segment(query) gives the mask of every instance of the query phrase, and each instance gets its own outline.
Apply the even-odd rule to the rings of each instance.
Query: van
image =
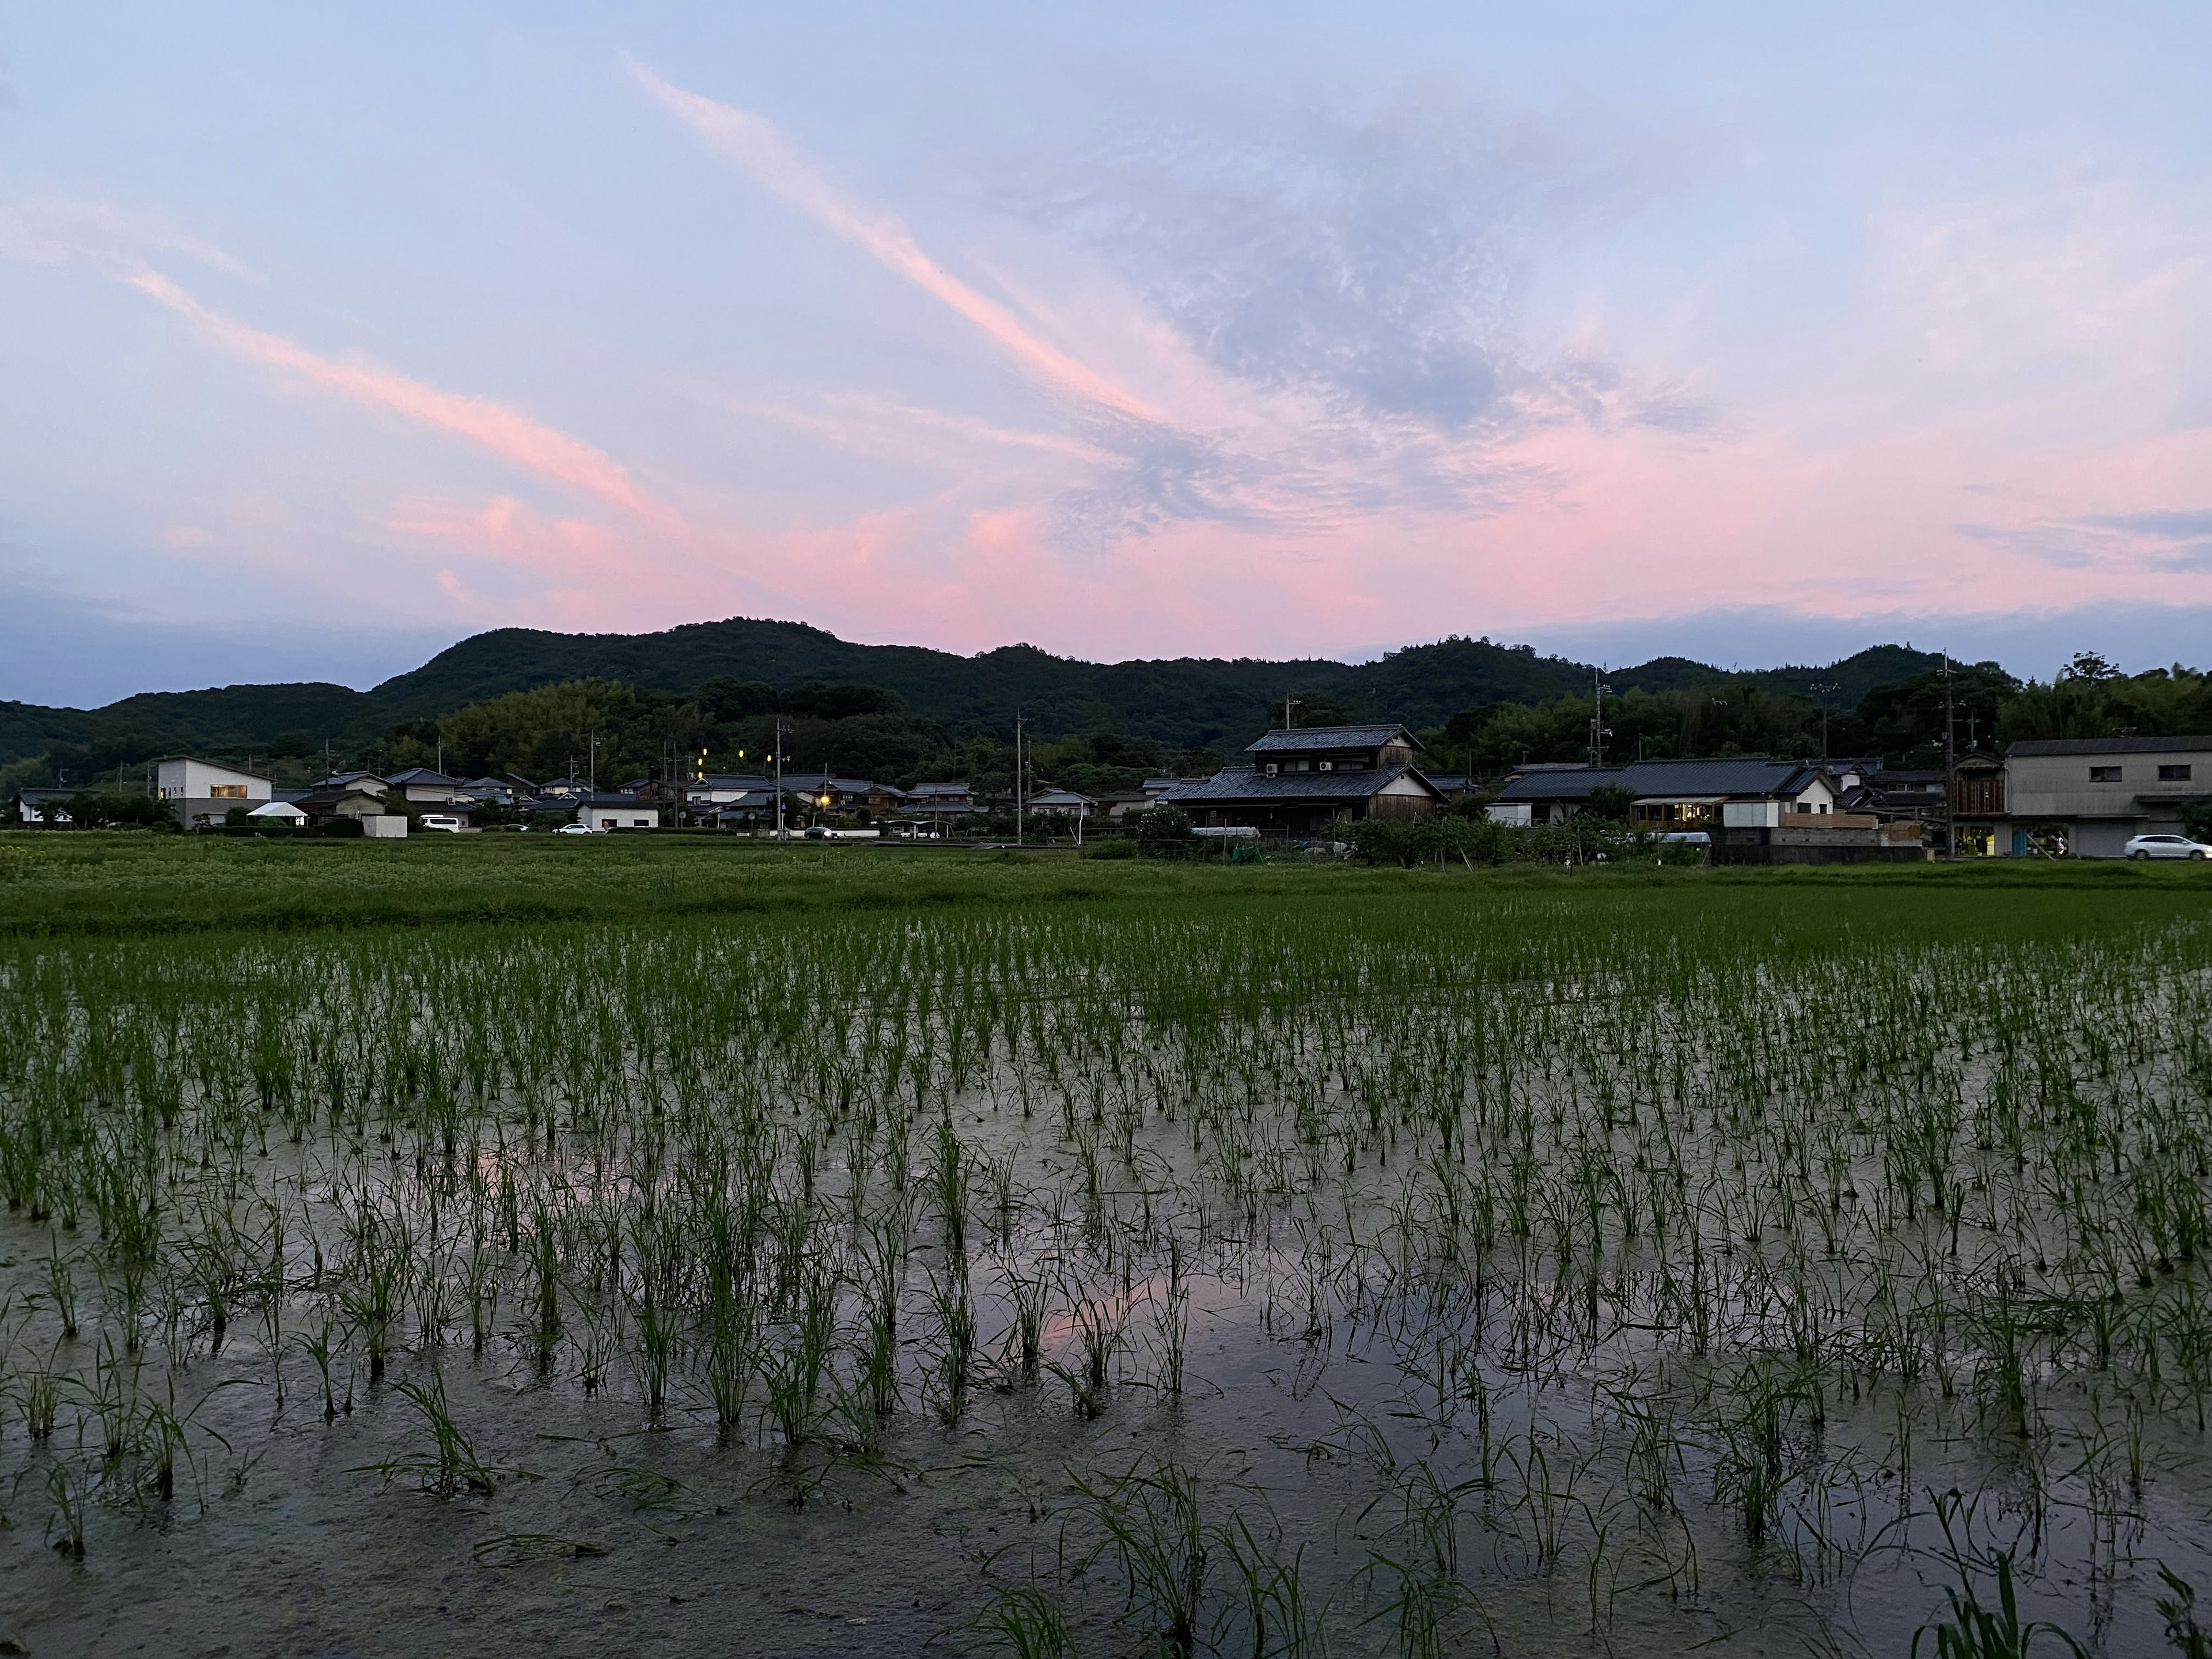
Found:
[[[451,833],[459,833],[465,829],[465,822],[460,816],[447,814],[424,814],[420,820],[420,827],[426,831],[441,831]]]

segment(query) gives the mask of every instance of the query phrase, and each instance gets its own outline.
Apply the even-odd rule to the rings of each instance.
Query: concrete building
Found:
[[[650,830],[659,828],[659,809],[634,795],[617,793],[586,795],[579,801],[576,811],[577,822],[591,830]]]
[[[260,775],[187,757],[173,757],[159,761],[156,772],[157,798],[167,804],[187,829],[208,823],[221,824],[230,808],[243,806],[251,809],[272,799],[272,781]]]
[[[2024,740],[2012,744],[2000,764],[1993,757],[1970,756],[1954,769],[1953,809],[1961,854],[1997,856],[2124,857],[2126,842],[2138,835],[2181,832],[2183,807],[2212,801],[2212,736]]]

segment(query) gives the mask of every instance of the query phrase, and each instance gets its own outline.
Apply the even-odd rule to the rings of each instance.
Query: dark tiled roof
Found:
[[[1274,801],[1330,799],[1362,799],[1377,793],[1390,782],[1410,775],[1433,789],[1414,768],[1401,766],[1377,769],[1325,773],[1291,773],[1270,776],[1247,769],[1227,769],[1206,780],[1179,783],[1159,797],[1161,802],[1176,805],[1245,801]]]
[[[2090,739],[2023,740],[2011,744],[2008,757],[2057,757],[2172,752],[2194,752],[2212,750],[2212,736],[2111,738]]]
[[[1796,792],[1818,768],[1809,763],[1752,757],[1637,762],[1621,767],[1541,771],[1515,777],[1498,792],[1499,800],[1583,799],[1598,787],[1626,788],[1638,797],[1676,795],[1735,795],[1769,796]]]
[[[1394,724],[1302,728],[1271,731],[1245,749],[1248,753],[1373,748],[1398,742],[1418,750],[1421,745],[1402,725]]]

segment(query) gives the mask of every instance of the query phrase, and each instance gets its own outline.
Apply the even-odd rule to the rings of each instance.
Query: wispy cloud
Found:
[[[1132,391],[1042,339],[1009,309],[953,276],[926,252],[899,219],[867,211],[842,194],[763,117],[678,88],[635,61],[629,67],[640,85],[714,152],[832,231],[856,243],[886,267],[911,281],[981,330],[1036,377],[1056,388],[1142,420],[1158,419],[1158,412]]]
[[[216,343],[251,361],[292,373],[319,388],[470,440],[519,466],[617,507],[664,531],[682,531],[684,523],[674,511],[642,491],[626,468],[594,447],[489,399],[451,392],[372,364],[334,361],[281,337],[252,328],[206,307],[160,273],[145,270],[125,279],[130,285],[188,319]]]
[[[258,273],[210,241],[178,229],[156,216],[124,211],[109,204],[36,195],[0,202],[0,258],[31,264],[51,264],[80,262],[119,275],[140,270],[150,253],[178,253],[234,276],[258,281]]]

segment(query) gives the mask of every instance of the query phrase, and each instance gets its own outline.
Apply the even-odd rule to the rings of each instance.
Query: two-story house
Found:
[[[156,785],[158,798],[170,805],[186,829],[205,823],[221,823],[230,808],[243,806],[250,809],[272,799],[272,780],[260,775],[187,757],[171,757],[157,763]]]
[[[2042,849],[2088,858],[2121,858],[2127,841],[2141,834],[2179,832],[2183,806],[2212,799],[2212,736],[2024,740],[2011,744],[2002,767],[1961,765],[1955,769],[1953,803],[1964,849],[2018,856]]]
[[[1367,817],[1413,819],[1434,817],[1444,805],[1444,798],[1415,764],[1421,745],[1403,725],[1385,724],[1273,730],[1247,747],[1248,766],[1226,769],[1206,780],[1177,782],[1158,793],[1158,802],[1179,807],[1201,829],[1245,828],[1271,836],[1306,836],[1325,834],[1333,825]]]

